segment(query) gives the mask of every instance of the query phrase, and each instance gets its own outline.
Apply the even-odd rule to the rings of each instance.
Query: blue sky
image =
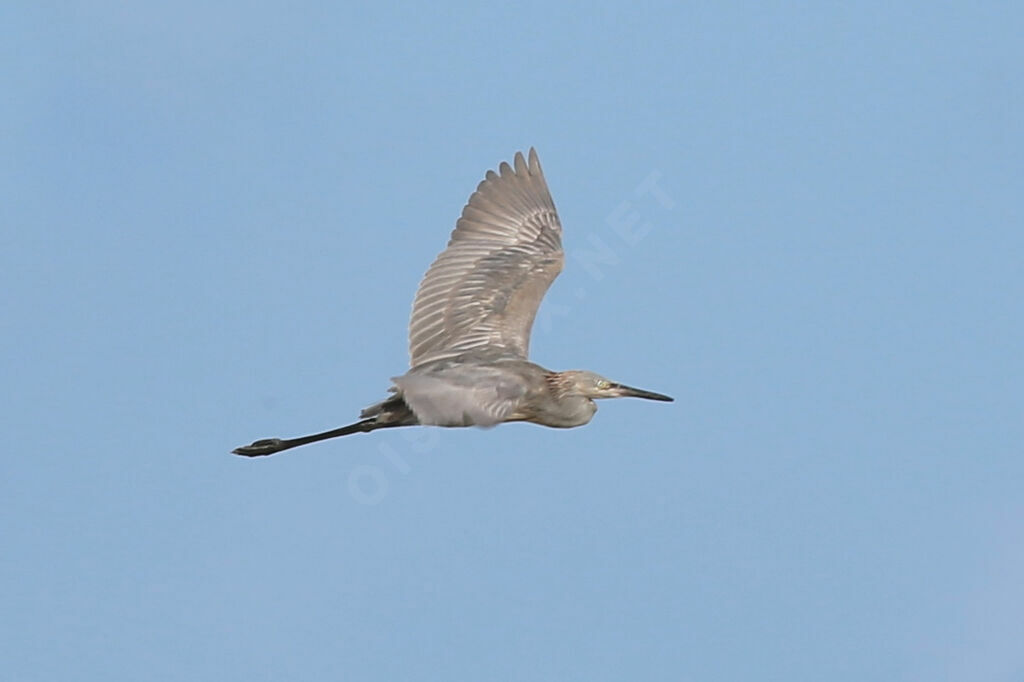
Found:
[[[1022,10],[1011,3],[792,3],[407,5],[66,3],[60,8],[17,1],[1,8],[0,237],[4,457],[0,477],[0,659],[10,680],[86,680],[1011,680],[1024,680],[1024,457],[1024,299]],[[588,427],[564,431],[512,424],[489,430],[396,430],[323,443],[265,459],[245,460],[227,452],[258,437],[298,435],[349,423],[407,367],[405,327],[414,290],[483,172],[531,145],[537,148],[564,225],[568,263],[540,312],[532,359],[554,369],[582,368],[677,397],[677,402],[607,401]]]

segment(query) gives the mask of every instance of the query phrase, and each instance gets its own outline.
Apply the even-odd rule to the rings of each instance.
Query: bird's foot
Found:
[[[238,455],[250,457],[263,456],[273,454],[281,450],[283,442],[280,438],[271,438],[254,441],[251,445],[235,448],[232,452]]]

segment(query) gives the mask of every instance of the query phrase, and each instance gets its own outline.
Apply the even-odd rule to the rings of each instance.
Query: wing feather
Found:
[[[561,241],[561,226],[535,150],[530,149],[528,162],[521,152],[516,154],[512,166],[502,161],[498,173],[489,170],[463,210],[446,248],[428,269],[415,297],[410,323],[410,358],[412,367],[469,350],[486,347],[526,359],[528,354],[530,331],[542,298],[563,267],[564,257]]]

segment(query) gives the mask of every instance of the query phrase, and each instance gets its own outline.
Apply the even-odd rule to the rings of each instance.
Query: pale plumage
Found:
[[[360,421],[338,429],[293,439],[264,439],[233,450],[237,454],[248,456],[266,455],[324,439],[390,427],[418,425],[490,427],[502,422],[526,421],[564,429],[588,423],[597,409],[592,399],[630,396],[671,402],[668,396],[625,386],[586,371],[552,372],[527,360],[531,329],[541,300],[563,266],[562,229],[535,150],[530,149],[528,162],[520,152],[515,155],[514,167],[502,162],[497,173],[490,170],[471,196],[444,251],[436,258],[421,282],[414,301],[409,330],[410,371],[393,379],[392,396],[363,410]]]
[[[409,332],[411,367],[483,347],[502,350],[524,359],[528,356],[530,331],[541,300],[565,263],[561,240],[561,226],[535,151],[530,149],[528,164],[521,153],[515,156],[515,169],[502,162],[497,173],[489,171],[465,206],[447,247],[434,261],[422,281],[414,301]]]

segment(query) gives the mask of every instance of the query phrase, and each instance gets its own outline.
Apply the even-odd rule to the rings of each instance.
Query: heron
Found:
[[[527,422],[561,429],[587,425],[597,410],[595,399],[629,397],[672,402],[672,397],[619,383],[587,370],[551,371],[527,359],[531,330],[540,302],[564,265],[561,225],[535,149],[529,149],[528,160],[518,151],[511,166],[503,161],[497,171],[489,170],[464,208],[447,245],[426,272],[415,295],[409,326],[410,371],[391,379],[390,396],[362,410],[358,421],[332,430],[290,439],[266,438],[232,450],[235,454],[250,457],[269,455],[318,441],[388,428],[421,425],[448,427],[489,427],[506,422]]]

